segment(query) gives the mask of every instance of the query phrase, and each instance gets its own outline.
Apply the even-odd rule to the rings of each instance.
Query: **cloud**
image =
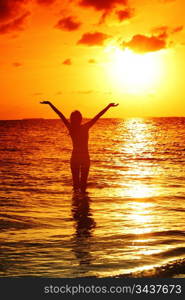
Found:
[[[23,6],[29,2],[29,0],[0,0],[0,22],[3,22],[8,20],[14,17],[16,17],[21,13],[22,13]]]
[[[2,23],[4,24],[0,25],[0,34],[4,34],[9,33],[13,31],[20,31],[24,29],[24,24],[25,20],[30,14],[29,12],[25,12],[23,15],[7,23]]]
[[[65,30],[68,31],[73,31],[79,29],[79,28],[81,25],[81,23],[76,21],[75,22],[75,18],[71,16],[67,17],[66,17],[59,20],[55,27],[59,29]]]
[[[78,3],[82,6],[85,7],[92,7],[97,10],[100,11],[110,11],[116,7],[118,5],[127,5],[128,1],[126,0],[94,0],[82,0]]]
[[[36,2],[41,5],[48,5],[52,4],[57,0],[0,0],[0,22],[9,20],[15,17],[16,19],[21,13],[22,15],[25,11],[24,10],[26,5],[32,2]]]
[[[11,64],[15,67],[19,67],[22,66],[22,63],[18,62],[15,62]]]
[[[116,14],[120,22],[121,22],[128,19],[132,18],[133,14],[133,10],[132,10],[128,8],[124,10],[122,10],[116,11]]]
[[[168,26],[162,26],[153,28],[152,33],[157,34],[158,36],[158,37],[166,39],[164,38],[167,38],[169,35],[174,34],[175,34],[183,30],[184,27],[182,26],[183,25],[179,26],[172,28]]]
[[[161,26],[157,27],[154,27],[152,30],[153,33],[158,33],[156,34],[163,32],[167,32],[169,30],[169,26]]]
[[[37,3],[43,5],[50,5],[54,3],[55,2],[57,1],[55,0],[37,0]]]
[[[157,38],[166,39],[168,37],[170,28],[167,26],[158,26],[160,27],[156,27],[152,29],[152,34],[156,35],[159,37]]]
[[[70,66],[68,65],[72,65],[72,63],[71,59],[67,58],[69,59],[65,59],[62,64]]]
[[[91,90],[81,90],[76,92],[79,94],[85,94],[83,95],[90,94],[91,94],[95,91]]]
[[[93,33],[84,33],[81,38],[77,43],[78,44],[83,44],[89,46],[102,46],[104,43],[106,39],[110,38],[110,36],[101,32],[95,32]]]
[[[124,48],[127,47],[138,53],[142,53],[153,52],[158,51],[164,48],[166,48],[166,42],[165,38],[161,38],[160,36],[147,36],[138,34],[138,35],[133,36],[131,40],[128,42],[123,42],[123,44],[122,44]]]
[[[128,2],[128,0],[80,0],[79,3],[79,5],[86,8],[91,7],[93,8],[97,11],[101,11],[102,13],[99,24],[105,23],[104,22],[108,14],[110,14],[116,7],[121,6],[126,6]]]
[[[25,9],[27,4],[36,2],[41,5],[47,5],[52,4],[57,0],[0,0],[0,23],[5,22],[7,22],[15,18],[17,19],[18,18],[25,13]]]
[[[58,91],[57,93],[56,91],[56,96],[62,95],[63,94],[62,91]]]
[[[88,63],[93,64],[97,63],[95,59],[90,59],[89,58]]]
[[[173,33],[177,33],[183,30],[184,28],[184,26],[182,24],[181,26],[175,27],[172,32]]]

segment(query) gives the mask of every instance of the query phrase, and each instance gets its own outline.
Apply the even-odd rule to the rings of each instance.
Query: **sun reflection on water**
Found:
[[[152,122],[141,118],[127,119],[123,124],[124,130],[124,140],[121,146],[122,157],[129,166],[122,179],[122,184],[123,188],[119,190],[121,197],[130,198],[128,205],[129,210],[128,219],[134,224],[133,229],[133,233],[139,235],[152,232],[154,228],[153,227],[155,215],[154,211],[156,204],[153,202],[147,200],[154,198],[159,192],[160,188],[155,181],[156,169],[150,162],[155,153],[155,139],[153,135]]]
[[[125,193],[128,197],[137,198],[147,198],[155,196],[156,192],[156,188],[155,187],[153,188],[146,186],[148,185],[140,184],[134,184],[127,188],[127,191],[126,189]]]
[[[126,141],[127,141],[123,146],[123,153],[128,154],[129,154],[133,157],[140,157],[144,153],[150,154],[154,152],[154,148],[155,142],[152,136],[151,129],[151,124],[146,122],[144,119],[140,118],[137,118],[133,119],[127,119],[124,125],[126,127],[127,133]]]
[[[130,202],[130,207],[131,209],[129,217],[130,220],[135,223],[135,228],[133,233],[136,234],[142,234],[151,232],[154,229],[150,226],[152,225],[154,216],[153,211],[154,204],[150,203],[140,202],[136,202],[132,201],[134,202]]]
[[[115,158],[115,165],[121,168],[118,172],[120,176],[119,178],[120,186],[119,191],[117,188],[117,193],[122,197],[138,199],[145,198],[150,198],[158,195],[161,191],[159,180],[159,176],[158,176],[161,171],[159,164],[156,164],[155,157],[156,149],[155,128],[151,119],[135,118],[131,119],[126,119],[120,127],[118,134],[122,136],[122,144],[117,145],[118,151],[120,154],[120,156]]]

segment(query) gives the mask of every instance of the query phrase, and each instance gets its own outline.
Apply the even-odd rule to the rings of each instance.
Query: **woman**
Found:
[[[58,115],[60,117],[67,128],[71,137],[73,146],[72,154],[70,163],[71,165],[71,169],[73,181],[73,187],[75,191],[79,190],[82,192],[86,192],[87,181],[90,165],[90,160],[88,148],[88,131],[96,122],[110,107],[114,107],[119,104],[111,103],[91,120],[84,124],[81,124],[82,120],[82,116],[80,112],[76,110],[76,111],[72,112],[70,118],[70,123],[64,116],[50,101],[44,101],[40,104],[48,104]]]

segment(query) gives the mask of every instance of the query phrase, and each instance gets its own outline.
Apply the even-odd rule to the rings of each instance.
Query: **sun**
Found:
[[[161,80],[162,72],[161,53],[157,52],[153,52],[141,54],[136,53],[127,48],[128,49],[122,50],[118,47],[112,46],[108,46],[105,51],[108,55],[109,62],[107,65],[107,69],[109,76],[110,76],[114,86],[125,92],[132,94],[139,94],[154,93]]]

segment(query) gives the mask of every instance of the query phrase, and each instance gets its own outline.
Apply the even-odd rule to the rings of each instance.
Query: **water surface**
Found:
[[[161,268],[169,263],[176,265],[185,255],[185,151],[185,118],[153,118],[149,119],[102,119],[91,129],[90,138],[91,168],[87,195],[75,195],[72,191],[69,163],[71,147],[70,138],[60,120],[40,120],[0,121],[1,143],[0,149],[1,169],[0,177],[1,181],[0,188],[1,193],[0,236],[0,276],[36,276],[55,277],[112,276],[139,271],[154,267]],[[175,268],[174,276],[178,275],[178,268]]]

